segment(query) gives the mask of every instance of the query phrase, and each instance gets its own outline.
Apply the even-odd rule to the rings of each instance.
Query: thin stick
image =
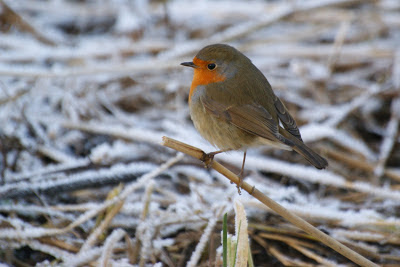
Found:
[[[241,187],[243,189],[262,203],[283,217],[290,222],[317,239],[324,244],[328,246],[353,262],[362,266],[378,266],[356,252],[350,249],[331,237],[325,234],[298,216],[292,213],[279,204],[268,197],[254,187],[243,181]],[[201,160],[206,159],[206,153],[198,148],[192,146],[178,141],[164,136],[162,144],[167,147],[174,149]],[[212,168],[220,173],[239,186],[240,181],[239,177],[214,160],[210,164]]]

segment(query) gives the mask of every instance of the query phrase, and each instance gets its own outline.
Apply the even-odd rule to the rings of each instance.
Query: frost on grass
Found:
[[[398,211],[400,172],[399,100],[400,54],[398,46],[399,2],[395,0],[377,1],[237,1],[102,1],[53,1],[44,8],[42,1],[0,1],[1,40],[0,53],[0,248],[0,261],[12,266],[23,262],[29,265],[54,263],[67,266],[104,264],[117,266],[150,265],[219,264],[220,222],[224,210],[229,212],[229,224],[233,225],[232,206],[238,191],[226,179],[197,161],[160,146],[162,136],[168,136],[201,148],[207,152],[216,150],[199,136],[189,119],[187,101],[192,71],[180,66],[180,62],[189,61],[202,46],[215,42],[229,43],[248,55],[266,76],[297,122],[306,143],[329,160],[329,167],[323,171],[316,170],[296,153],[265,148],[252,149],[248,153],[245,169],[246,180],[287,208],[380,264],[399,265],[398,251],[399,237],[393,234],[400,224]],[[251,245],[255,265],[279,261],[285,265],[325,263],[348,264],[345,260],[332,251],[309,239],[278,216],[244,192],[240,197],[248,215]],[[242,161],[242,152],[230,152],[214,157],[238,174]],[[119,202],[124,204],[109,222],[103,223]],[[110,197],[109,193],[122,182],[123,188],[117,196]],[[145,197],[148,184],[153,184],[151,192]],[[84,250],[88,238],[92,246]]]

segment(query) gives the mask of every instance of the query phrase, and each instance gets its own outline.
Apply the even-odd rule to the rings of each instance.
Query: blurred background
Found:
[[[250,247],[255,266],[333,266],[351,263],[345,258],[311,238],[244,192],[239,196],[235,185],[214,171],[206,169],[201,162],[161,146],[161,136],[168,136],[198,147],[208,152],[215,150],[195,130],[189,116],[187,100],[193,72],[179,63],[191,60],[202,47],[215,43],[228,43],[244,53],[266,75],[276,94],[280,97],[297,121],[304,141],[330,161],[325,171],[317,171],[296,153],[262,147],[248,151],[245,180],[290,210],[369,259],[384,266],[400,266],[399,210],[400,206],[400,142],[399,129],[400,107],[400,2],[396,0],[249,1],[173,0],[106,0],[100,1],[68,0],[0,0],[0,262],[10,266],[221,266],[221,219],[227,211],[230,232],[234,232],[233,200],[240,200],[245,207],[248,218]],[[236,173],[240,171],[242,155],[239,151],[215,156],[217,160]]]

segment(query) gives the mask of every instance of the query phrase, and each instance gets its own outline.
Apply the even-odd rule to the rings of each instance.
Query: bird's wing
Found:
[[[274,104],[277,112],[278,117],[282,123],[282,124],[287,131],[301,141],[302,141],[301,135],[295,121],[279,98],[275,96],[274,100]]]
[[[231,106],[214,100],[204,95],[201,100],[205,108],[209,114],[217,117],[222,120],[226,121],[247,132],[273,141],[280,141],[285,143],[284,137],[279,134],[279,126],[277,122],[265,108],[258,104],[254,103],[235,106]]]

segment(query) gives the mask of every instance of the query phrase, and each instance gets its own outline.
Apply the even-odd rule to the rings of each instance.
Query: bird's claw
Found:
[[[211,168],[213,160],[214,160],[215,153],[211,152],[212,153],[204,153],[202,156],[201,161],[204,162],[206,168],[209,169]]]
[[[241,190],[244,180],[243,174],[243,170],[240,170],[242,171],[238,174],[239,180],[239,182],[237,186],[238,194],[241,195]]]

